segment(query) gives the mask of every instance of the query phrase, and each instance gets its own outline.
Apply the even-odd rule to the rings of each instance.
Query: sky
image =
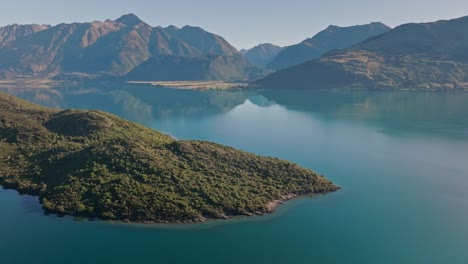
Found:
[[[220,35],[237,48],[250,48],[261,43],[271,43],[282,46],[292,45],[312,36],[329,25],[347,26],[377,22],[382,22],[392,27],[411,22],[426,22],[468,16],[468,0],[323,0],[319,1],[311,0],[265,0],[261,1],[249,0],[233,0],[229,1],[215,0],[172,0],[168,1],[148,0],[75,0],[71,1],[63,0],[0,0],[0,26],[16,23],[21,24],[27,24],[34,23],[55,25],[60,23],[87,22],[97,20],[116,19],[124,14],[133,13],[152,26],[162,26],[175,25],[181,27],[185,25],[200,26],[206,30]]]

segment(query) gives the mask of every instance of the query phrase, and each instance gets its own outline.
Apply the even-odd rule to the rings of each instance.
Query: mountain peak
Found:
[[[116,21],[123,24],[128,25],[136,25],[144,21],[142,21],[141,19],[134,14],[133,13],[129,13],[129,14],[124,15],[117,19]]]
[[[260,47],[271,47],[276,46],[277,47],[279,46],[269,43],[263,43],[259,44],[253,48]]]
[[[186,25],[182,27],[182,30],[196,31],[200,31],[205,32],[205,30],[198,26],[194,26]]]
[[[384,29],[391,30],[392,28],[381,22],[373,22],[369,24],[371,26],[376,28],[380,28]]]
[[[282,49],[281,47],[268,43],[263,43],[256,46],[251,49],[244,52],[245,57],[251,62],[257,65],[263,66],[264,67],[268,65],[278,54]]]
[[[175,31],[180,30],[180,28],[174,25],[170,25],[165,28],[164,29],[164,30]]]
[[[391,28],[384,24],[380,22],[372,22],[368,24],[357,25],[349,26],[343,26],[345,27],[334,25],[330,25],[323,31],[326,31],[332,29],[343,29],[362,28],[366,28],[364,27],[371,28],[375,27],[384,28],[390,30]]]
[[[330,25],[324,30],[332,29],[341,28],[339,26],[335,25]]]

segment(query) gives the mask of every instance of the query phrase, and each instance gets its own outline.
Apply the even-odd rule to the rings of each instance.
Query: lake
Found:
[[[20,196],[13,190],[0,190],[0,251],[1,263],[132,263],[136,262],[157,263],[468,263],[468,94],[411,93],[407,92],[369,92],[273,91],[256,92],[238,91],[185,91],[142,86],[133,86],[119,89],[85,87],[79,92],[70,89],[9,91],[21,97],[50,106],[105,110],[169,134],[178,139],[196,139],[212,141],[255,153],[290,160],[324,175],[343,188],[340,192],[293,200],[281,206],[275,214],[259,217],[247,217],[188,225],[145,225],[113,223],[44,215],[35,197]]]

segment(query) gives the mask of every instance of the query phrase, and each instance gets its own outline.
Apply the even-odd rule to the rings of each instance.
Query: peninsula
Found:
[[[278,203],[299,195],[333,192],[340,189],[321,175],[292,163],[274,158],[262,157],[218,144],[200,141],[177,140],[167,135],[101,111],[61,110],[42,107],[0,92],[0,185],[24,193],[38,196],[44,210],[49,213],[145,223],[156,223],[199,222],[209,218],[220,219],[240,215],[262,214],[272,212]]]

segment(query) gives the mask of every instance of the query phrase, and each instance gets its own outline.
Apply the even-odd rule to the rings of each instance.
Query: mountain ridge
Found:
[[[373,22],[368,24],[343,27],[332,25],[329,26],[312,37],[305,40],[300,43],[286,47],[278,54],[267,67],[276,70],[287,68],[291,66],[300,64],[310,60],[318,58],[325,53],[334,49],[346,48],[363,41],[370,37],[381,34],[389,30],[391,28],[380,22]]]
[[[50,28],[50,25],[28,24],[29,25],[11,24],[0,28],[0,47],[7,45],[12,42],[19,38],[27,36],[47,29]]]
[[[239,55],[240,53],[221,36],[208,32],[199,27],[186,26],[180,29],[176,27],[154,27],[144,22],[135,15],[130,13],[115,20],[97,21],[81,23],[63,23],[42,28],[35,26],[27,32],[13,37],[0,37],[0,77],[7,78],[23,77],[38,78],[52,78],[58,75],[66,76],[71,74],[99,76],[122,77],[149,59],[161,55],[169,55],[193,57],[208,54],[227,56]],[[13,29],[2,27],[0,31],[6,36],[12,35]]]
[[[272,74],[254,84],[258,87],[281,88],[290,87],[296,89],[374,89],[378,90],[395,89],[436,90],[468,90],[468,30],[468,16],[460,18],[426,23],[410,23],[399,26],[392,30],[345,49],[331,51],[319,58]],[[288,84],[285,80],[291,80]]]

